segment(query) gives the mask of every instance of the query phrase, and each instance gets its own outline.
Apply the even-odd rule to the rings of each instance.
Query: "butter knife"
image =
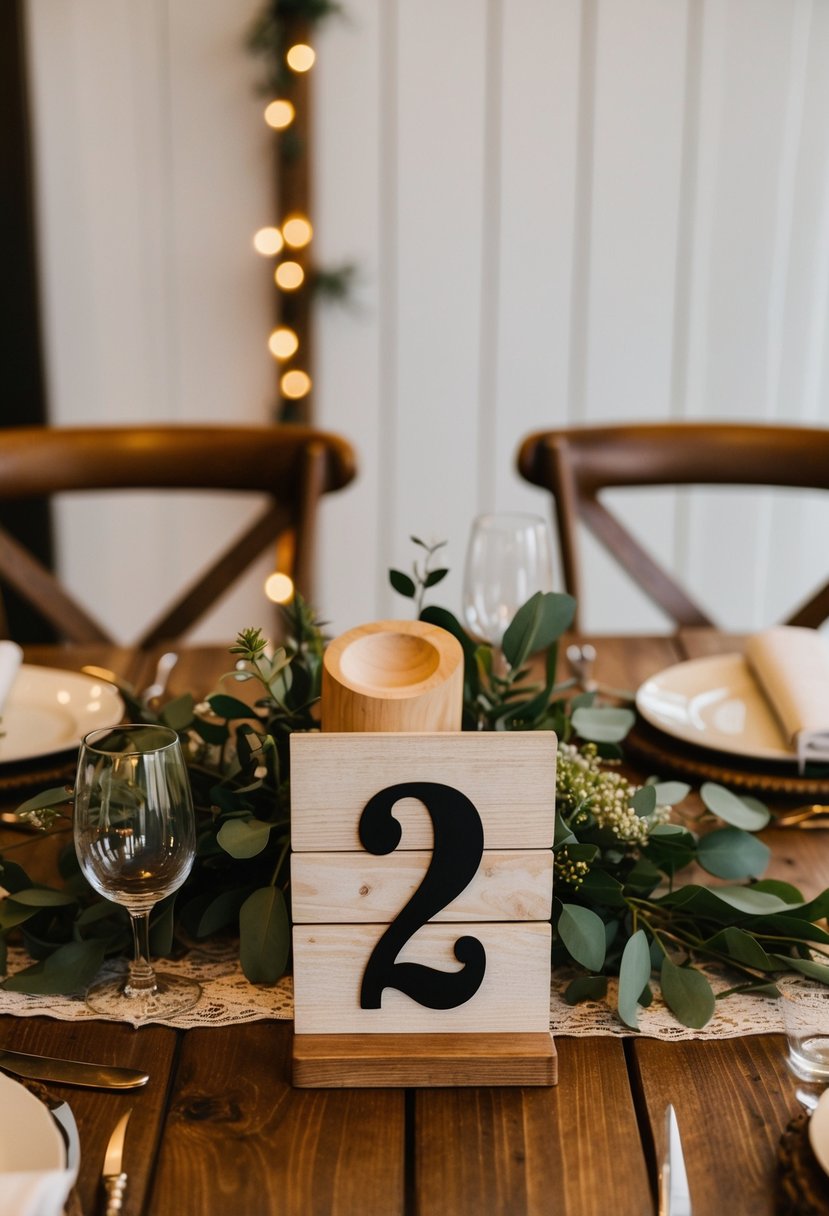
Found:
[[[128,1089],[143,1086],[149,1079],[149,1074],[136,1070],[42,1056],[0,1049],[0,1068],[15,1075],[45,1081],[76,1086],[106,1089]]]
[[[121,1210],[128,1176],[122,1171],[123,1152],[126,1129],[131,1113],[130,1109],[122,1117],[116,1125],[111,1135],[107,1146],[102,1174],[102,1179],[106,1194],[105,1216],[116,1216]]]
[[[690,1196],[682,1146],[675,1111],[672,1105],[668,1105],[665,1116],[665,1139],[666,1147],[659,1178],[659,1216],[692,1216]]]

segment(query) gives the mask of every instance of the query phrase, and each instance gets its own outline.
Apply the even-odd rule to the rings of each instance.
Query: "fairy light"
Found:
[[[274,274],[275,282],[282,290],[289,291],[295,290],[301,286],[305,277],[304,271],[300,264],[294,261],[284,261],[277,266]]]
[[[266,596],[274,603],[286,603],[294,598],[294,582],[287,574],[280,572],[274,572],[267,577],[264,587]]]
[[[279,360],[291,358],[299,348],[299,338],[293,329],[285,326],[281,326],[273,330],[268,340],[268,346],[273,356]]]
[[[315,51],[309,45],[302,43],[298,43],[291,46],[287,52],[286,59],[288,65],[293,71],[301,73],[308,71],[314,64],[316,57]]]
[[[275,130],[282,130],[289,126],[295,117],[295,109],[292,103],[285,99],[277,99],[270,102],[264,112],[264,117],[267,124]]]
[[[256,232],[253,239],[253,243],[257,252],[263,256],[272,256],[280,253],[284,246],[283,235],[277,227],[263,227]]]
[[[292,369],[285,372],[281,378],[280,387],[284,396],[293,400],[297,400],[305,396],[310,392],[312,385],[311,377],[304,371],[299,369]]]
[[[309,244],[313,235],[313,229],[309,220],[303,215],[296,214],[286,217],[282,225],[282,233],[285,243],[293,248],[303,248]]]

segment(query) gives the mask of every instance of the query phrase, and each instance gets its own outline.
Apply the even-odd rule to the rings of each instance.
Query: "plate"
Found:
[[[820,1097],[808,1123],[808,1134],[811,1147],[818,1162],[824,1171],[829,1175],[829,1090],[825,1090]]]
[[[741,654],[726,654],[684,661],[666,669],[644,682],[636,694],[636,706],[643,718],[670,736],[699,746],[734,755],[777,762],[796,763],[796,755],[787,745],[774,713]]]
[[[0,1172],[5,1173],[64,1169],[66,1165],[66,1147],[60,1131],[46,1106],[23,1086],[4,1074],[0,1074]]]
[[[96,728],[114,725],[121,721],[124,707],[117,690],[108,683],[80,673],[23,664],[20,668],[0,719],[0,764],[16,762],[51,755],[77,747],[84,734]]]

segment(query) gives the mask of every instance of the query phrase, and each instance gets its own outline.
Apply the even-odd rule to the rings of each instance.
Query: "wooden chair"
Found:
[[[580,601],[582,586],[577,526],[579,519],[678,626],[706,626],[715,623],[682,587],[647,552],[600,499],[601,490],[616,487],[713,485],[740,485],[829,489],[829,430],[797,426],[699,422],[680,422],[657,424],[606,425],[543,431],[530,434],[520,445],[516,464],[523,479],[552,492],[565,588]],[[829,582],[792,613],[785,623],[817,628],[829,614]]]
[[[356,473],[353,449],[344,439],[305,427],[288,425],[237,427],[191,425],[142,427],[20,428],[0,431],[0,500],[19,503],[68,491],[152,489],[267,493],[267,507],[254,521],[145,632],[135,645],[146,647],[182,636],[270,544],[278,544],[286,557],[282,568],[307,598],[310,594],[317,503],[322,494],[347,486]],[[56,577],[7,531],[0,529],[0,583],[11,587],[68,642],[113,641],[102,626],[61,586]]]

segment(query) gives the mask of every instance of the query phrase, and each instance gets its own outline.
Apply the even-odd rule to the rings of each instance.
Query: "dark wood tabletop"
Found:
[[[556,1038],[560,1082],[553,1088],[297,1090],[290,1084],[291,1023],[274,1021],[188,1032],[96,1022],[75,1023],[0,1016],[0,1045],[47,1054],[138,1067],[150,1073],[148,1086],[130,1094],[51,1087],[70,1102],[79,1127],[83,1157],[72,1210],[89,1215],[102,1209],[99,1179],[107,1139],[120,1114],[132,1106],[123,1166],[130,1176],[123,1213],[314,1216],[433,1216],[554,1213],[558,1216],[637,1216],[656,1212],[655,1179],[666,1103],[674,1103],[682,1131],[694,1216],[763,1216],[775,1211],[776,1148],[787,1123],[799,1110],[781,1036],[763,1035],[732,1040],[667,1043],[641,1037]],[[615,686],[631,687],[678,659],[735,648],[729,640],[708,630],[673,637],[597,639],[597,678]],[[801,885],[809,894],[829,885],[829,844],[825,832],[771,829],[762,834],[773,849],[772,873]],[[154,658],[122,648],[32,649],[27,660],[75,669],[90,661],[110,668],[142,687],[151,677]],[[218,648],[183,650],[170,690],[207,694],[228,664],[226,652]],[[16,855],[33,875],[49,871],[48,841],[30,837]],[[21,840],[19,834],[3,831],[0,848]]]

